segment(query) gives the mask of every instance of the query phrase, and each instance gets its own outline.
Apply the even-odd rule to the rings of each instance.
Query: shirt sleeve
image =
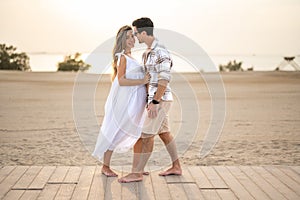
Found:
[[[170,57],[168,52],[165,52],[161,51],[158,55],[156,61],[157,66],[156,66],[158,74],[158,80],[165,80],[170,81],[171,79],[171,75],[172,59]]]

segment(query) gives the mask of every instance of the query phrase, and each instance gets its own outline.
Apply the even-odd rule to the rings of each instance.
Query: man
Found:
[[[134,155],[132,173],[119,179],[119,182],[125,183],[130,182],[141,181],[143,177],[144,168],[153,150],[154,140],[154,136],[158,134],[164,143],[172,161],[172,167],[165,171],[160,173],[161,176],[176,175],[181,175],[182,171],[178,157],[175,142],[170,132],[168,115],[173,99],[169,83],[171,76],[170,72],[172,65],[172,60],[168,52],[158,41],[153,34],[153,22],[148,18],[141,18],[136,20],[132,23],[134,34],[140,43],[145,43],[148,47],[143,56],[143,62],[146,70],[150,73],[151,77],[150,82],[147,87],[148,93],[147,116],[143,126],[142,135],[141,137],[134,146]]]

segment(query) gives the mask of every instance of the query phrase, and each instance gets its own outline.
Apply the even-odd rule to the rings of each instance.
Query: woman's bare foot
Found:
[[[109,166],[103,165],[102,170],[101,169],[102,174],[103,174],[108,177],[117,177],[118,175],[114,172],[111,170]]]
[[[143,180],[143,175],[139,173],[131,173],[127,175],[119,179],[118,178],[118,182],[123,183],[138,182]]]
[[[174,175],[178,175],[178,176],[182,175],[182,171],[180,167],[172,167],[167,170],[163,172],[159,173],[159,176],[165,176]]]

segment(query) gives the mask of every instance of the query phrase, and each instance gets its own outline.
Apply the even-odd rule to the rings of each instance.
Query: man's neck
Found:
[[[155,37],[153,36],[148,36],[144,41],[148,48],[150,49],[152,44],[155,39]]]

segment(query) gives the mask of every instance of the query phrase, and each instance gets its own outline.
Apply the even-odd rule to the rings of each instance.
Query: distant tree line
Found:
[[[29,57],[23,52],[19,53],[17,52],[17,48],[13,46],[4,44],[0,44],[0,70],[11,70],[30,71],[31,69],[29,63]],[[91,66],[83,61],[81,58],[81,54],[80,53],[76,53],[73,55],[67,55],[61,63],[60,61],[57,65],[57,70],[60,71],[84,71],[88,70]],[[233,60],[224,65],[219,65],[219,70],[222,71],[243,71],[242,64],[242,62],[238,62],[235,60]],[[253,70],[253,68],[249,68],[248,70]]]
[[[19,53],[17,52],[17,48],[13,46],[4,44],[0,44],[0,70],[11,70],[30,71],[31,69],[29,63],[29,57],[23,52]]]
[[[81,55],[80,53],[76,53],[73,55],[69,55],[65,56],[64,61],[58,63],[58,71],[76,71],[81,70],[79,71],[84,71],[88,70],[91,66],[92,65],[86,64],[81,58],[80,59]]]
[[[27,71],[31,71],[31,69],[29,63],[29,56],[25,53],[23,52],[19,53],[17,52],[17,48],[13,46],[4,44],[0,44],[0,70],[14,70]],[[78,53],[73,54],[75,55],[69,55],[65,56],[64,61],[58,63],[58,71],[84,71],[88,70],[91,66],[92,65],[87,64],[80,58],[82,54]]]
[[[240,66],[242,66],[242,62],[238,62],[235,60],[231,61],[230,60],[227,64],[223,65],[219,65],[219,69],[221,72],[224,71],[243,71],[243,68]]]

